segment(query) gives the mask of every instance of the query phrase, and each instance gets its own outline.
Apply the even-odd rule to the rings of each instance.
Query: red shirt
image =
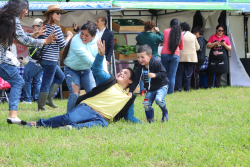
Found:
[[[224,34],[220,37],[218,37],[216,33],[213,35],[211,35],[208,41],[208,43],[213,43],[215,40],[220,41],[223,39],[225,40],[225,42],[223,42],[229,46],[231,45],[229,38],[225,35]]]
[[[166,29],[164,30],[163,39],[163,47],[161,53],[162,54],[171,54],[171,51],[169,49],[169,41],[170,43],[169,39],[171,28]],[[181,35],[181,40],[179,45],[176,50],[174,54],[175,54],[179,56],[179,51],[182,50],[183,50],[184,46],[184,38],[182,32]]]

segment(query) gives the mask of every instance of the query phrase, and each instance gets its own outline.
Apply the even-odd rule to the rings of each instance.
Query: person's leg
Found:
[[[170,55],[169,57],[170,61],[169,65],[168,69],[169,68],[168,76],[169,82],[168,94],[172,94],[174,91],[175,82],[176,72],[178,67],[179,61],[179,56],[177,55],[172,55],[172,56]]]
[[[75,107],[76,102],[78,97],[79,97],[80,89],[80,72],[75,71],[66,66],[64,68],[65,78],[70,94],[67,104],[67,112],[68,112],[74,109]]]
[[[51,85],[47,99],[46,104],[47,105],[48,105],[53,108],[58,108],[58,106],[54,104],[53,99],[56,92],[60,85],[63,81],[65,77],[64,73],[62,71],[58,65],[56,65],[56,68],[54,78],[55,76],[54,80]]]
[[[216,74],[215,83],[215,87],[219,88],[221,84],[221,80],[222,74]]]
[[[200,71],[201,65],[199,64],[194,64],[194,68],[192,77],[191,82],[193,89],[197,89],[195,90],[199,89],[200,85],[200,78],[199,74],[200,76]]]
[[[167,94],[168,90],[168,85],[166,85],[162,87],[156,91],[155,103],[161,108],[162,112],[162,122],[168,121],[168,111],[166,107],[166,104],[164,99]]]
[[[207,74],[207,87],[210,88],[213,86],[214,74]]]
[[[36,103],[38,100],[38,98],[41,86],[41,78],[43,73],[43,69],[41,65],[37,63],[36,65],[35,63],[36,68],[35,72],[36,71],[35,77],[34,75],[33,80],[33,98]]]
[[[140,86],[140,95],[144,95],[144,93],[142,94],[143,91],[145,91],[143,79],[142,81],[142,77],[139,82]]]
[[[93,74],[91,69],[87,69],[87,70],[82,71],[80,75],[80,80],[81,84],[86,92],[87,93],[91,91],[92,91],[93,88],[97,86],[96,85],[93,75]]]
[[[25,83],[23,87],[24,102],[27,102],[31,103],[32,101],[31,92],[31,88],[32,78],[34,77],[35,73],[36,72],[34,67],[36,63],[29,61],[27,65],[25,66],[23,75],[23,79]]]
[[[194,63],[186,62],[184,66],[185,70],[184,71],[184,89],[185,91],[189,91],[190,90],[191,82],[191,78],[193,73],[194,67]]]
[[[179,62],[176,74],[175,82],[175,86],[174,90],[181,92],[182,88],[182,79],[184,72],[185,68],[183,67],[185,67],[185,63],[183,62]]]
[[[143,103],[145,111],[146,117],[149,123],[153,122],[154,120],[154,108],[153,110],[152,105],[154,101],[156,94],[156,92],[154,91],[148,91],[146,95]]]
[[[11,86],[9,97],[9,116],[7,120],[8,123],[12,124],[12,123],[16,124],[20,124],[24,125],[27,123],[24,121],[20,120],[17,116],[17,112],[19,101],[20,96],[22,91],[22,88],[24,84],[24,82],[21,76],[19,75],[17,67],[5,63],[1,63],[0,66],[0,77],[4,80],[8,82]]]
[[[42,61],[39,61],[42,66],[44,70],[43,74],[43,78],[40,90],[38,101],[38,110],[45,110],[45,106],[46,102],[49,92],[56,70],[57,66],[57,62],[50,61],[44,60],[40,60]]]
[[[100,114],[94,111],[88,106],[87,105],[82,103],[77,106],[71,111],[63,115],[52,117],[46,120],[47,119],[41,119],[38,121],[36,123],[37,126],[42,126],[55,128],[56,127],[68,125],[71,125],[77,128],[86,127],[85,125],[81,125],[81,123],[89,123],[88,126],[91,127],[91,125],[97,124],[94,122],[97,121],[99,126],[106,126],[107,124],[106,120],[103,117],[101,118]],[[103,123],[100,122],[102,121]]]

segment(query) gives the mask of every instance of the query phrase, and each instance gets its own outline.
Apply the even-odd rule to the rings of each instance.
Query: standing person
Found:
[[[60,9],[58,5],[50,5],[47,10],[44,14],[45,17],[46,15],[46,19],[43,24],[46,28],[47,29],[46,33],[47,34],[42,36],[42,38],[46,38],[48,34],[49,34],[53,31],[57,34],[58,38],[55,43],[49,45],[45,45],[43,49],[43,53],[42,60],[39,61],[42,66],[44,70],[42,83],[39,95],[38,102],[38,110],[45,110],[45,104],[49,105],[51,107],[55,108],[59,107],[57,106],[53,103],[53,97],[60,85],[63,81],[65,77],[64,74],[60,68],[57,64],[59,56],[59,50],[64,48],[69,40],[73,37],[73,34],[69,31],[67,32],[67,36],[66,40],[64,40],[64,36],[60,27],[58,23],[60,21],[61,13],[62,12],[67,12],[65,11]]]
[[[105,56],[107,63],[108,67],[111,60],[112,54],[113,56],[114,46],[114,33],[111,31],[106,27],[107,21],[108,20],[104,17],[99,17],[96,22],[95,24],[97,28],[97,35],[98,37],[102,42],[104,39],[105,43],[105,48],[106,46],[105,52]]]
[[[65,63],[64,69],[65,77],[67,85],[69,89],[70,95],[67,104],[67,112],[68,112],[74,109],[78,97],[79,97],[81,85],[87,93],[91,91],[96,85],[91,68],[94,61],[98,53],[97,42],[98,37],[96,35],[96,27],[93,23],[89,22],[84,24],[81,28],[81,32],[74,36],[65,48],[63,53],[64,65]]]
[[[150,123],[154,121],[154,110],[152,107],[153,102],[155,101],[157,105],[161,108],[162,112],[162,122],[168,121],[168,112],[164,98],[167,94],[168,90],[168,83],[169,81],[167,77],[167,73],[165,69],[161,63],[153,57],[152,59],[152,50],[150,46],[148,45],[143,45],[138,48],[137,54],[139,65],[135,72],[135,78],[133,82],[130,87],[130,95],[133,95],[132,94],[139,82],[142,77],[142,79],[144,83],[144,87],[149,91],[147,93],[143,103],[144,104],[145,112],[148,122]]]
[[[210,88],[211,88],[213,84],[214,76],[215,74],[215,79],[214,86],[216,87],[220,87],[221,81],[221,75],[228,72],[228,57],[227,59],[228,54],[227,52],[231,50],[231,44],[229,38],[225,35],[224,34],[225,27],[222,25],[218,25],[216,28],[216,33],[213,35],[211,35],[208,41],[207,46],[208,49],[211,49],[209,55],[208,74],[207,83],[207,87]]]
[[[137,43],[141,46],[146,44],[150,46],[152,49],[152,54],[155,59],[158,60],[158,48],[159,44],[163,43],[163,35],[160,31],[158,27],[156,27],[154,22],[152,21],[146,21],[144,27],[144,31],[137,36],[136,39]],[[153,31],[156,31],[157,34],[153,34]]]
[[[195,64],[192,80],[192,85],[194,89],[199,89],[200,81],[200,71],[201,67],[204,63],[205,62],[206,48],[207,41],[203,36],[204,31],[203,30],[201,27],[197,27],[193,29],[193,34],[195,35],[200,46],[200,48],[197,52],[198,62],[199,63]]]
[[[75,128],[80,129],[85,127],[89,128],[94,126],[107,127],[109,121],[117,121],[123,118],[128,121],[132,121],[134,123],[141,123],[141,121],[134,116],[134,104],[135,96],[129,96],[125,91],[133,81],[135,75],[132,69],[128,67],[119,72],[116,77],[107,73],[108,72],[103,71],[103,64],[105,49],[105,41],[103,44],[98,40],[98,54],[93,64],[93,69],[96,80],[98,86],[88,93],[84,95],[79,97],[77,101],[76,106],[73,110],[63,115],[58,116],[47,119],[41,119],[36,122],[29,122],[26,126],[40,126],[56,128],[54,127],[66,126],[62,128],[70,129]]]
[[[183,49],[184,45],[184,38],[182,33],[181,32],[181,28],[178,19],[172,19],[170,23],[170,28],[164,30],[163,41],[163,46],[161,54],[161,59],[162,63],[166,70],[168,74],[169,83],[168,94],[172,94],[174,92],[175,80],[176,72],[178,67],[179,59],[179,51]]]
[[[190,32],[190,27],[188,23],[184,22],[180,24],[184,38],[184,46],[183,50],[180,51],[178,68],[176,73],[175,86],[175,90],[181,92],[182,86],[182,79],[184,80],[184,84],[183,82],[184,87],[184,91],[190,91],[191,82],[191,78],[193,73],[195,63],[199,62],[198,61],[196,50],[197,52],[200,48],[200,47],[197,40],[195,35]]]
[[[40,28],[39,31],[32,34],[25,34],[21,26],[19,19],[23,19],[28,12],[29,4],[27,0],[9,0],[0,10],[0,42],[0,77],[9,83],[11,87],[9,98],[9,116],[7,120],[8,124],[21,124],[25,126],[26,122],[21,120],[17,117],[17,110],[20,97],[22,89],[24,82],[21,76],[20,76],[16,67],[18,63],[18,61],[14,55],[11,55],[11,52],[8,51],[8,47],[10,47],[13,43],[15,39],[20,43],[26,46],[41,47],[45,44],[53,43],[55,38],[56,39],[55,35],[49,34],[46,39],[34,39],[28,36],[37,37],[43,33],[43,27]]]
[[[36,101],[37,103],[41,85],[41,79],[43,71],[43,69],[39,62],[38,61],[31,58],[35,53],[36,55],[36,48],[29,47],[29,61],[27,65],[25,66],[24,71],[23,78],[25,83],[23,89],[24,89],[23,93],[24,97],[24,99],[23,103],[30,104],[32,103],[31,90],[32,84],[33,82],[33,99],[35,103]],[[43,22],[40,18],[38,18],[33,21],[33,30],[34,32],[38,31],[39,28]]]
[[[136,38],[137,43],[141,46],[146,44],[150,46],[152,49],[152,54],[154,59],[158,60],[158,48],[159,44],[163,43],[163,35],[160,31],[158,27],[155,27],[155,23],[152,21],[146,21],[144,25],[144,31],[139,34],[138,35]],[[143,97],[144,93],[144,85],[142,79],[140,82],[140,93]],[[153,31],[156,31],[157,34],[153,34]]]

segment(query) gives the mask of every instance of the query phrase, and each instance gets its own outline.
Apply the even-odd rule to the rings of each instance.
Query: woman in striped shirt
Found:
[[[60,9],[58,5],[52,5],[48,7],[48,9],[44,14],[45,17],[46,15],[46,19],[42,25],[46,26],[46,34],[42,36],[42,38],[46,38],[53,30],[55,34],[57,34],[58,39],[57,37],[56,43],[53,43],[49,45],[45,45],[43,49],[43,53],[42,60],[39,61],[42,66],[43,66],[44,70],[43,79],[39,95],[38,102],[38,110],[45,110],[45,104],[46,104],[54,108],[55,108],[59,107],[53,103],[53,97],[59,86],[63,81],[65,77],[64,74],[60,68],[57,64],[59,56],[59,51],[65,47],[68,41],[72,38],[73,34],[69,31],[67,34],[67,36],[66,40],[64,40],[64,36],[60,27],[58,24],[59,20],[60,22],[61,13],[66,11]]]

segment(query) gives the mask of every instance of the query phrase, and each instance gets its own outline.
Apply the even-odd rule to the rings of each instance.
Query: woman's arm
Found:
[[[207,44],[207,48],[210,49],[217,45],[221,45],[220,44],[219,42],[210,43],[209,41]]]
[[[195,38],[195,45],[196,51],[199,51],[200,50],[200,46],[197,40],[197,38]]]
[[[231,49],[231,45],[228,45],[224,42],[220,42],[221,45],[225,47],[226,50],[230,51]]]

